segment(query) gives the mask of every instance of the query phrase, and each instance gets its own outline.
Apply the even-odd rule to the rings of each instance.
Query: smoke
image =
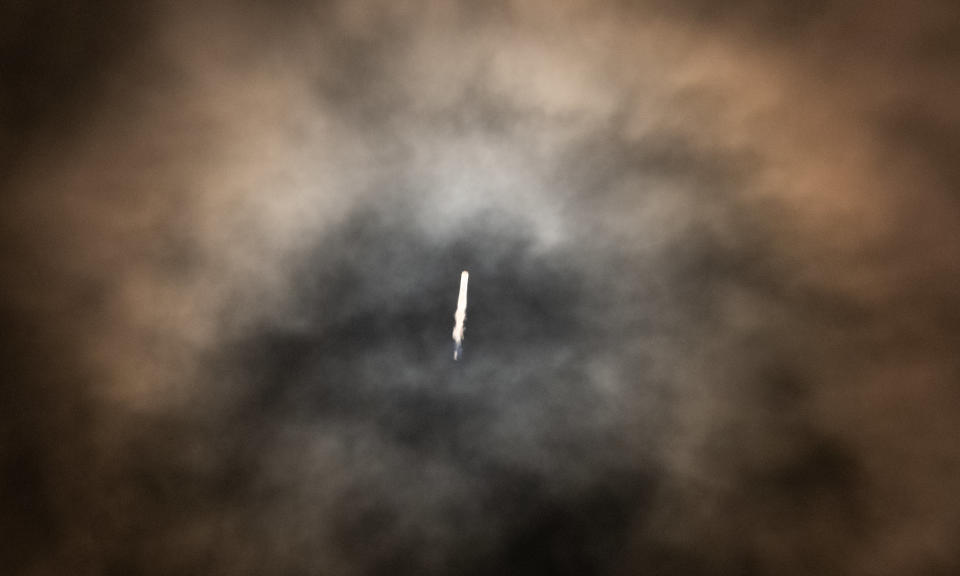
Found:
[[[0,8],[0,179],[5,207],[0,220],[0,312],[5,376],[0,404],[0,562],[9,574],[717,574],[950,574],[959,570],[960,506],[952,488],[960,482],[959,316],[960,236],[955,158],[960,137],[960,18],[954,2],[930,0],[906,7],[896,2],[625,2],[291,1],[266,5],[238,0],[190,4],[11,2]],[[456,364],[449,359],[449,300],[464,269],[472,274],[470,359]]]

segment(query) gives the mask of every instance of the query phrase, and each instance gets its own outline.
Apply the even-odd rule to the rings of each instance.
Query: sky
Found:
[[[0,563],[10,575],[634,575],[945,575],[960,572],[960,355],[960,8],[954,0],[673,1],[203,0],[194,3],[13,0],[0,3],[0,395]],[[463,357],[454,363],[451,333],[461,270],[471,271]]]

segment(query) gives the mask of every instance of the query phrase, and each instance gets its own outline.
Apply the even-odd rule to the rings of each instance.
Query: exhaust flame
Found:
[[[469,276],[468,270],[461,273],[460,286],[457,307],[455,314],[455,326],[453,330],[452,336],[455,342],[455,346],[453,358],[458,361],[462,354],[462,345],[464,330],[464,324],[466,316],[467,298],[467,292]]]

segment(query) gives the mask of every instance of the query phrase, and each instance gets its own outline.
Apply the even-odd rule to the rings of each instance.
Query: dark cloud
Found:
[[[15,169],[18,159],[40,146],[51,133],[63,134],[82,129],[87,111],[96,103],[105,71],[113,66],[122,52],[138,50],[148,15],[119,2],[82,2],[66,4],[58,2],[4,2],[0,10],[0,45],[3,55],[0,61],[0,82],[5,87],[0,96],[0,158],[4,175]]]
[[[8,208],[0,218],[0,315],[5,376],[0,405],[0,562],[10,574],[778,574],[953,573],[959,566],[960,506],[951,489],[958,481],[957,309],[956,106],[948,95],[960,84],[953,3],[931,1],[906,9],[893,2],[563,2],[367,2],[205,2],[183,7],[11,3],[3,7],[0,59],[3,185]],[[453,363],[450,331],[461,269],[472,272],[464,360]]]

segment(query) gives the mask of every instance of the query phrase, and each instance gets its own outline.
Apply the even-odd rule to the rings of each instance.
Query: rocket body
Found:
[[[458,360],[462,355],[462,344],[464,332],[464,325],[466,316],[467,298],[467,293],[469,277],[469,272],[464,270],[461,274],[460,284],[457,307],[455,314],[455,324],[452,335],[455,342],[454,356],[454,360]]]

